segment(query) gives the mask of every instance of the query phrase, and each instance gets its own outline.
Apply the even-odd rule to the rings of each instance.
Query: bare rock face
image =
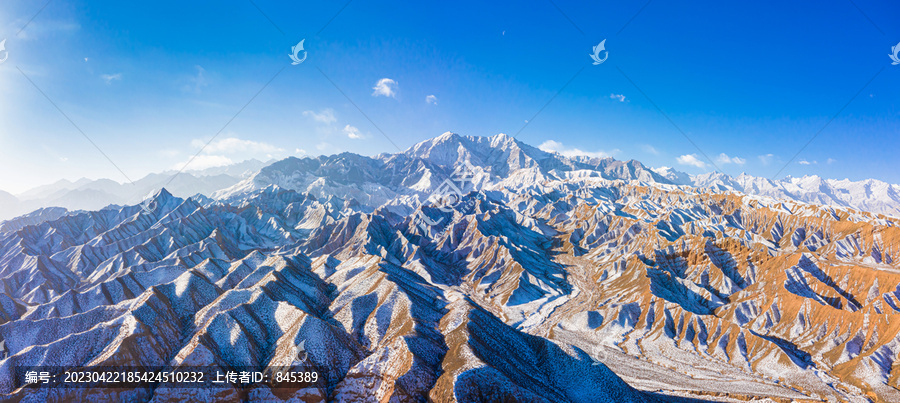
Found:
[[[345,172],[333,167],[282,164],[256,175],[223,199],[179,199],[162,190],[155,198],[153,212],[138,206],[37,215],[0,227],[0,337],[4,349],[0,365],[0,393],[3,401],[436,401],[657,402],[698,398],[722,401],[769,399],[776,401],[900,401],[900,268],[900,220],[867,212],[658,182],[637,162],[563,161],[503,136],[478,141],[449,134],[377,164],[345,154],[348,178],[340,195],[315,193],[332,185],[303,192],[274,186],[254,188],[264,175],[312,183],[306,174],[337,178]],[[299,388],[273,387],[265,382],[214,388],[179,388],[172,385],[127,389],[54,389],[21,387],[15,368],[38,366],[113,366],[247,368],[267,369],[295,365],[317,373],[317,380]],[[453,208],[437,208],[420,203],[455,163],[479,159],[473,186]],[[388,178],[395,167],[425,167],[418,178]],[[497,173],[530,181],[514,183],[500,179]],[[431,219],[428,226],[414,220],[423,214]]]

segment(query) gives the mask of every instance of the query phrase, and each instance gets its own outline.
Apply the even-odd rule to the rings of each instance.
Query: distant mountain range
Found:
[[[824,179],[817,176],[805,176],[800,178],[788,177],[778,181],[742,174],[735,178],[715,172],[696,176],[692,181],[693,186],[721,191],[735,191],[753,195],[765,196],[781,200],[792,200],[815,204],[832,205],[900,217],[900,186],[873,179],[868,179],[859,181]]]
[[[148,175],[132,184],[122,184],[108,179],[68,181],[64,180],[15,195],[0,191],[0,221],[44,207],[61,207],[71,210],[95,210],[111,205],[137,204],[146,196],[165,186],[174,196],[187,197],[200,194],[217,199],[229,199],[256,191],[271,185],[321,196],[330,195],[359,203],[363,209],[369,211],[400,195],[422,199],[452,173],[444,169],[462,161],[471,161],[478,174],[474,187],[488,189],[500,186],[538,186],[549,181],[591,177],[604,179],[698,187],[718,192],[739,192],[752,195],[848,208],[900,217],[900,186],[873,179],[858,181],[824,179],[817,176],[789,177],[778,181],[742,174],[736,177],[714,172],[692,176],[669,167],[649,168],[637,160],[619,161],[612,158],[569,157],[533,147],[504,134],[489,137],[463,136],[449,132],[415,145],[404,152],[367,157],[349,153],[317,157],[291,158],[267,163],[251,160],[228,166],[181,173],[172,180],[173,172]]]
[[[507,186],[526,188],[553,181],[580,178],[595,178],[698,187],[718,192],[734,191],[752,195],[848,208],[900,217],[900,186],[873,179],[858,181],[823,179],[816,176],[790,177],[778,181],[742,174],[736,178],[716,172],[694,176],[666,167],[652,169],[635,160],[619,161],[612,158],[567,157],[535,148],[504,134],[488,137],[475,137],[446,133],[438,137],[419,143],[402,153],[365,157],[348,153],[314,158],[289,158],[267,166],[231,187],[214,192],[211,197],[226,199],[256,191],[273,184],[283,188],[320,195],[333,195],[347,199],[354,199],[371,209],[399,195],[421,196],[434,189],[452,173],[445,170],[467,160],[475,167],[474,188],[487,190]]]
[[[233,185],[267,165],[259,160],[249,160],[236,164],[202,170],[191,170],[175,175],[176,171],[169,171],[157,174],[151,174],[133,183],[121,183],[108,179],[91,180],[83,178],[77,181],[61,180],[52,184],[40,186],[14,196],[6,192],[0,191],[0,220],[7,219],[45,207],[61,207],[70,210],[98,210],[111,205],[139,204],[145,197],[157,191],[164,186],[176,196],[187,197],[199,194],[211,194],[216,191]]]

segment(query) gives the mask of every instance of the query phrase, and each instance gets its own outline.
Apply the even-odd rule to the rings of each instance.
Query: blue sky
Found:
[[[564,0],[483,4],[475,1],[386,3],[366,0],[288,4],[268,0],[211,2],[89,2],[53,0],[38,14],[45,2],[14,0],[0,4],[0,40],[6,37],[7,60],[0,67],[0,189],[16,192],[63,178],[110,178],[121,182],[182,165],[225,126],[196,162],[195,168],[244,160],[352,152],[368,155],[398,151],[381,133],[402,149],[448,130],[467,135],[515,134],[527,143],[564,152],[638,159],[650,166],[670,166],[694,174],[720,169],[731,176],[744,172],[763,177],[815,174],[832,178],[874,178],[900,184],[897,151],[900,147],[900,66],[892,66],[888,53],[900,40],[900,3],[884,1],[834,0],[811,7],[771,1],[735,4],[699,0],[688,5],[665,0],[591,3]],[[290,66],[289,49],[303,38],[309,57],[302,65]],[[591,65],[591,48],[605,38],[609,57],[604,64]],[[792,163],[785,165],[818,131],[818,135]],[[115,167],[80,133],[79,129],[115,163]],[[373,89],[381,79],[390,79],[380,92]]]

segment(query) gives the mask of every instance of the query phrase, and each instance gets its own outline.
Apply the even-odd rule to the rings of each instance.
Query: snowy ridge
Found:
[[[354,199],[370,211],[392,201],[398,196],[416,196],[423,199],[463,163],[471,164],[477,172],[471,183],[473,190],[539,186],[547,181],[593,177],[605,179],[688,186],[719,192],[735,191],[753,195],[854,209],[900,217],[900,186],[872,179],[857,181],[824,179],[817,176],[791,177],[778,181],[742,174],[736,178],[717,172],[692,176],[668,167],[652,169],[635,160],[619,161],[612,158],[567,157],[535,148],[504,134],[489,137],[463,136],[449,132],[435,138],[421,142],[398,154],[383,154],[370,158],[348,153],[314,158],[290,158],[270,165],[233,186],[215,192],[212,197],[226,200],[253,192],[274,184],[286,189],[315,194],[320,197],[331,195],[346,199]]]
[[[824,179],[814,175],[798,178],[788,177],[779,181],[742,174],[735,178],[719,173],[697,175],[693,180],[692,185],[698,187],[726,191],[732,190],[748,194],[764,196],[782,200],[792,200],[815,204],[825,204],[900,217],[900,186],[873,179],[859,181]]]
[[[0,362],[0,393],[3,400],[87,400],[88,389],[57,390],[18,388],[12,378],[15,366],[156,365],[174,367],[193,365],[275,367],[294,362],[298,344],[305,344],[306,366],[321,373],[321,382],[291,389],[255,385],[210,389],[160,387],[116,390],[116,401],[504,401],[639,402],[678,401],[685,396],[727,401],[767,398],[779,401],[900,401],[900,366],[894,364],[900,350],[900,220],[871,213],[773,197],[674,184],[639,163],[599,159],[569,159],[524,145],[504,135],[475,139],[447,133],[400,154],[370,158],[351,155],[285,160],[270,165],[214,198],[178,198],[163,190],[155,195],[151,213],[134,205],[79,212],[44,210],[4,223],[0,230],[0,338],[7,348]],[[473,186],[451,211],[421,203],[464,160],[474,165]],[[413,219],[418,213],[428,216],[438,224],[423,227]]]

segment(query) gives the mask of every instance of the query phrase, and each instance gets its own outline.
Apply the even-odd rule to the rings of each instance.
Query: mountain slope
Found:
[[[448,287],[446,282],[426,280],[418,263],[404,264],[397,248],[411,236],[397,218],[354,214],[338,220],[326,215],[324,222],[318,217],[328,208],[312,197],[271,187],[234,205],[217,204],[204,207],[161,191],[153,200],[160,208],[149,213],[134,207],[65,216],[4,233],[0,239],[3,283],[8,293],[0,333],[11,356],[0,362],[0,374],[9,374],[13,365],[161,365],[165,366],[204,365],[218,368],[279,366],[291,361],[292,348],[302,341],[309,355],[306,365],[321,371],[322,381],[295,390],[269,389],[265,386],[194,389],[160,387],[130,390],[118,397],[125,400],[214,399],[313,396],[348,401],[395,398],[470,401],[490,397],[546,400],[658,402],[656,397],[632,389],[604,366],[594,366],[583,356],[571,356],[549,341],[522,333]],[[0,376],[0,390],[11,398],[46,398],[47,389],[18,388],[12,378]],[[492,248],[513,261],[530,258],[496,243]],[[81,399],[86,389],[57,390],[56,398]],[[511,361],[500,352],[512,349],[528,354]],[[302,231],[303,221],[319,220],[312,233]],[[542,373],[539,377],[520,370],[526,366]],[[549,351],[555,357],[551,364],[542,360]],[[576,371],[581,377],[567,376],[565,371]],[[548,277],[547,282],[566,284]]]
[[[874,180],[857,181],[824,179],[814,176],[776,181],[744,174],[734,177],[718,172],[702,174],[695,177],[668,167],[650,169],[636,160],[620,161],[610,158],[568,157],[535,148],[504,134],[489,137],[463,136],[449,132],[437,137],[421,142],[398,154],[381,154],[371,158],[348,153],[304,159],[291,158],[273,163],[231,187],[214,193],[212,197],[226,200],[248,194],[274,184],[282,188],[324,196],[331,195],[358,202],[363,211],[371,211],[400,196],[423,201],[466,162],[472,167],[469,190],[539,186],[548,181],[594,177],[606,179],[689,186],[721,192],[733,191],[783,200],[790,200],[843,207],[900,217],[900,186]]]
[[[549,153],[523,143],[503,133],[489,137],[463,136],[448,132],[438,137],[421,142],[398,154],[383,154],[370,158],[348,153],[314,158],[289,158],[270,165],[232,187],[215,193],[213,198],[228,199],[242,196],[274,184],[282,188],[321,195],[330,194],[346,199],[354,199],[371,209],[381,206],[388,200],[401,195],[427,197],[428,193],[435,190],[466,161],[472,168],[472,187],[482,189],[514,185],[531,186],[543,181],[588,175],[593,175],[607,179],[635,180],[662,183],[671,183],[636,160],[618,161],[611,158],[568,158],[556,153]]]
[[[824,179],[817,176],[805,176],[801,178],[788,177],[779,181],[742,174],[735,178],[719,173],[712,173],[696,176],[692,182],[693,186],[724,191],[730,190],[777,199],[785,199],[817,204],[825,204],[890,215],[900,218],[900,185],[895,185],[872,179],[859,181]]]
[[[283,388],[260,382],[188,389],[165,384],[116,390],[117,401],[325,401],[493,401],[648,402],[708,398],[718,401],[900,401],[900,267],[900,220],[871,213],[733,191],[743,178],[707,177],[718,189],[676,185],[649,175],[643,164],[605,159],[570,159],[528,147],[505,136],[473,138],[447,134],[397,154],[371,158],[352,155],[282,160],[266,167],[216,198],[178,198],[164,190],[154,195],[152,212],[133,205],[81,212],[41,210],[0,225],[0,339],[7,350],[0,361],[0,392],[6,400],[87,400],[91,389],[24,388],[14,374],[16,367],[122,365],[266,369],[290,366],[317,373],[317,381]],[[465,163],[473,165],[462,199],[441,206],[422,201]]]

